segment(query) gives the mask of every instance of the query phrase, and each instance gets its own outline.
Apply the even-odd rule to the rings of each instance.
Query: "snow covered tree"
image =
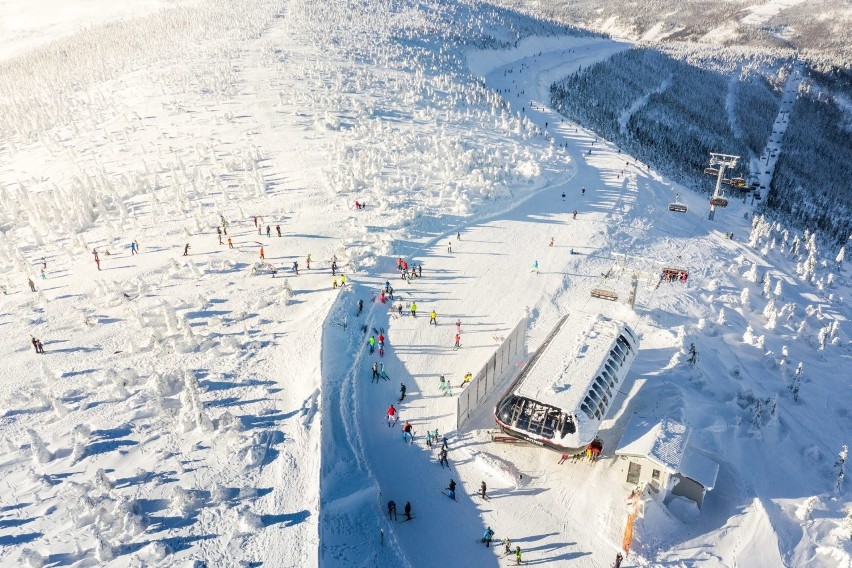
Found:
[[[750,268],[743,276],[743,278],[751,282],[756,283],[758,282],[758,274],[757,267],[756,263],[753,263]]]
[[[771,276],[767,273],[764,273],[763,281],[762,294],[764,298],[769,298],[771,294],[772,290]]]
[[[791,252],[791,256],[796,256],[799,254],[800,244],[799,236],[797,234],[793,239],[790,252]]]
[[[830,326],[822,326],[818,334],[818,351],[825,351],[826,343],[830,333]]]
[[[716,324],[721,326],[726,324],[727,321],[726,316],[725,309],[724,307],[720,307],[719,314],[716,320]]]
[[[694,343],[690,343],[688,351],[688,355],[687,362],[691,367],[695,366],[699,359],[699,355]]]
[[[834,489],[837,496],[840,493],[845,475],[845,464],[848,454],[848,446],[844,444],[842,447],[837,459],[834,464],[834,469],[835,485]]]
[[[804,363],[800,362],[797,367],[791,384],[787,387],[790,391],[793,397],[794,401],[798,402],[799,398],[799,393],[800,385],[803,373],[803,364]]]
[[[773,293],[775,297],[780,298],[781,298],[783,294],[783,290],[782,281],[780,278],[776,283]]]
[[[750,308],[749,296],[750,296],[748,288],[743,288],[743,289],[740,296],[740,301],[744,308],[748,309],[749,308]]]
[[[845,259],[845,246],[842,246],[835,259],[835,262],[839,265],[837,266],[841,266]]]

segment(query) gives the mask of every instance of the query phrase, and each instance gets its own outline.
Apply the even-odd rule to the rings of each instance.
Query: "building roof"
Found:
[[[647,417],[634,414],[629,421],[615,454],[617,455],[643,457],[655,462],[671,474],[678,474],[691,479],[702,485],[707,490],[714,489],[719,469],[718,464],[698,453],[694,448],[687,448],[690,432],[686,426],[670,418]]]
[[[689,431],[686,426],[669,418],[662,419],[645,417],[634,414],[630,419],[616,451],[616,455],[636,456],[645,457],[655,462],[665,469],[670,473],[678,473],[689,436]]]
[[[587,393],[591,383],[595,378],[606,360],[611,346],[618,336],[621,323],[601,316],[593,317],[572,314],[566,318],[552,337],[548,346],[532,364],[516,391],[517,395],[549,404],[571,412],[579,411],[579,407]]]
[[[702,485],[706,491],[712,490],[715,486],[719,468],[718,463],[700,454],[693,448],[688,448],[684,454],[683,458],[680,465],[680,474],[693,480]]]

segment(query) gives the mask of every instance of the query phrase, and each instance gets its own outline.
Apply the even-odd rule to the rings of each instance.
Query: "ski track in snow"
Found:
[[[627,125],[630,119],[638,110],[644,106],[652,95],[661,93],[670,87],[673,77],[669,76],[661,82],[657,88],[635,100],[626,110],[622,112],[618,119],[619,127],[622,133],[625,133],[627,129]]]
[[[816,327],[831,318],[849,322],[848,285],[819,289],[802,281],[787,253],[746,247],[750,208],[735,200],[709,222],[705,201],[548,108],[551,81],[627,48],[623,43],[594,38],[528,37],[511,50],[458,51],[485,89],[444,59],[448,69],[406,63],[393,39],[370,32],[400,31],[389,6],[291,3],[243,4],[236,28],[253,30],[235,44],[215,41],[141,77],[132,72],[110,85],[89,85],[83,109],[52,107],[66,126],[3,148],[0,268],[9,292],[0,315],[4,368],[0,370],[0,467],[7,490],[0,503],[0,565],[40,559],[49,565],[398,566],[498,566],[500,546],[487,550],[478,540],[487,525],[523,548],[525,563],[586,568],[607,567],[620,547],[630,492],[613,452],[633,412],[675,417],[693,427],[692,442],[721,464],[719,480],[700,513],[685,520],[650,498],[638,523],[628,565],[842,566],[852,554],[830,531],[840,521],[842,504],[828,498],[830,463],[849,436],[850,390],[835,370],[848,353],[848,331],[842,328],[840,345],[816,352],[814,330],[798,332],[792,319],[768,330],[760,284],[744,278],[752,263],[785,288],[776,301],[795,305],[793,318]],[[477,372],[520,318],[530,313],[527,353],[533,353],[563,314],[604,314],[630,323],[642,336],[640,353],[600,429],[605,448],[599,463],[567,461],[539,447],[491,443],[493,394],[476,410],[461,432],[455,430],[456,398],[439,392],[438,377],[445,374],[457,395],[464,372]],[[70,222],[61,211],[87,212],[80,202],[48,200],[72,181],[72,171],[99,213],[68,235],[50,225]],[[793,404],[777,357],[784,345],[808,370],[800,402]],[[608,287],[626,299],[633,275],[639,279],[637,309],[590,298],[590,288]],[[757,429],[747,401],[778,395],[778,417]],[[423,439],[426,428],[448,435],[450,470],[442,469]],[[386,500],[412,503],[415,520],[399,524],[386,518]],[[423,265],[423,276],[406,283],[394,270],[397,255]],[[364,343],[375,327],[388,336],[384,358],[368,353]],[[663,266],[688,267],[688,284],[660,283]],[[401,20],[428,36],[432,19],[411,8]],[[236,249],[218,244],[213,228],[223,213]],[[329,263],[335,256],[350,282],[335,291]],[[42,255],[49,265],[35,295],[26,288],[26,276],[37,276]],[[684,348],[694,340],[701,359],[695,370],[683,365]],[[383,362],[391,381],[370,382],[371,362]],[[817,512],[803,522],[793,513],[815,495]],[[257,261],[260,244],[280,277],[273,279]],[[45,338],[45,356],[29,351],[28,333]],[[400,410],[400,423],[388,428],[384,413],[391,402]],[[387,305],[374,298],[387,280],[396,290]],[[456,503],[441,494],[451,477],[458,483]],[[411,420],[415,442],[402,443],[401,424]],[[256,233],[253,216],[273,227],[271,238]],[[452,350],[456,318],[462,321],[462,348]],[[667,212],[676,192],[690,213]],[[126,244],[136,237],[143,252],[131,256]],[[100,249],[103,271],[96,270],[90,249]],[[483,479],[488,484],[488,501],[475,496]],[[352,209],[355,198],[369,203],[363,212]],[[784,96],[801,80],[794,71]],[[426,323],[434,308],[439,325]]]

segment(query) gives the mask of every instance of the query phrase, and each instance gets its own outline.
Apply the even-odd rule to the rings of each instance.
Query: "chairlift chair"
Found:
[[[728,199],[721,197],[714,197],[710,199],[710,205],[712,206],[723,207],[727,207],[728,203]]]
[[[742,177],[735,177],[731,179],[731,185],[738,188],[742,188],[746,187],[746,182],[744,178]]]
[[[704,173],[707,175],[713,176],[717,176],[719,172],[718,168],[708,167],[704,169]]]
[[[669,211],[681,213],[687,213],[688,209],[687,205],[676,201],[677,202],[670,203],[668,207]]]
[[[590,293],[592,297],[612,301],[618,301],[618,294],[614,291],[607,288],[601,288],[596,288],[592,289]]]
[[[661,274],[661,280],[665,282],[680,282],[684,283],[687,281],[689,273],[686,269],[675,267],[664,267]]]

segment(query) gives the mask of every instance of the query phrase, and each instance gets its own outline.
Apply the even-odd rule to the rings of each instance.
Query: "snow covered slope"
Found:
[[[559,27],[477,4],[207,1],[111,27],[89,29],[9,61],[1,70],[0,114],[6,136],[0,147],[0,276],[3,286],[0,392],[0,470],[7,490],[0,497],[0,564],[46,565],[497,566],[499,553],[478,541],[486,525],[518,544],[528,564],[607,567],[621,545],[629,486],[612,453],[632,412],[669,416],[694,428],[693,441],[720,464],[719,479],[699,515],[688,503],[647,500],[626,565],[845,566],[852,555],[842,516],[851,499],[832,466],[849,435],[849,375],[837,372],[849,358],[848,268],[811,238],[751,219],[748,206],[734,201],[710,223],[704,202],[546,107],[550,80],[626,48],[620,42],[566,34]],[[540,448],[492,443],[489,400],[460,432],[455,431],[455,398],[438,390],[442,373],[458,393],[465,371],[476,372],[522,315],[531,314],[530,353],[564,313],[599,313],[625,320],[642,336],[642,349],[600,433],[606,446],[598,464],[568,461]],[[447,435],[449,471],[422,437],[427,428]],[[414,520],[391,523],[384,508],[388,499],[412,503]],[[688,284],[659,283],[663,265],[688,268]],[[395,270],[397,256],[422,266],[422,277],[404,281]],[[364,347],[374,328],[388,337],[383,358]],[[607,304],[588,295],[600,285],[618,291],[622,301]],[[635,312],[623,302],[634,274],[640,282]],[[390,381],[370,382],[372,362],[383,363]],[[690,208],[686,215],[666,210],[676,192]],[[389,428],[384,411],[394,402],[402,420]],[[456,503],[441,494],[451,478],[459,484]],[[695,368],[684,363],[691,342],[701,355]],[[413,423],[414,443],[402,442],[403,421]],[[390,303],[378,300],[386,281],[396,289]],[[452,350],[456,319],[461,321],[462,348]],[[46,353],[35,354],[29,338],[42,339]],[[474,497],[484,480],[489,500]]]

